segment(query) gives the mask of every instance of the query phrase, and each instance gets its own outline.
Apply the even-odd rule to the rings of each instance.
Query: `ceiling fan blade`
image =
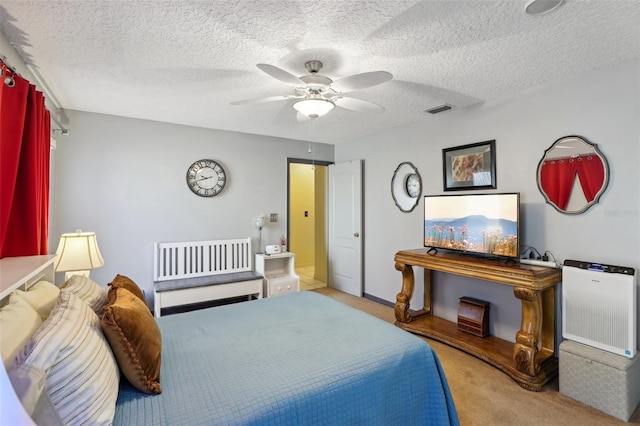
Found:
[[[292,99],[296,98],[300,98],[302,96],[286,95],[282,95],[280,96],[274,96],[262,98],[258,98],[239,101],[232,102],[231,105],[235,105],[254,104],[276,101]]]
[[[342,108],[353,111],[358,112],[377,113],[384,112],[384,107],[370,102],[359,99],[347,97],[339,97],[330,99],[335,103],[335,105]]]
[[[286,84],[296,87],[304,87],[307,85],[303,81],[286,71],[282,69],[272,65],[266,64],[257,64],[257,67],[270,76]]]
[[[337,92],[344,93],[375,86],[390,80],[393,78],[392,74],[385,71],[375,71],[373,72],[369,72],[358,74],[343,78],[332,83],[330,87]]]

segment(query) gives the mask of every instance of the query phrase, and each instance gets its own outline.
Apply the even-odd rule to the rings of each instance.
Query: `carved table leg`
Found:
[[[515,296],[522,301],[522,317],[521,328],[516,334],[516,341],[514,345],[513,358],[516,369],[530,376],[536,376],[540,371],[540,367],[539,360],[537,356],[540,348],[543,316],[542,305],[542,296],[540,291],[533,290],[515,286],[514,291]]]
[[[408,323],[414,319],[423,316],[431,314],[431,270],[424,269],[424,308],[421,310],[412,314],[409,312],[410,302],[414,289],[415,279],[412,265],[407,265],[396,261],[395,268],[402,272],[403,279],[401,292],[397,294],[394,310],[396,321],[404,323]]]
[[[401,292],[397,294],[395,307],[394,308],[395,317],[400,322],[407,323],[411,321],[411,317],[408,311],[410,306],[410,300],[413,294],[414,286],[414,279],[413,266],[397,262],[395,264],[395,269],[402,272],[402,287]]]

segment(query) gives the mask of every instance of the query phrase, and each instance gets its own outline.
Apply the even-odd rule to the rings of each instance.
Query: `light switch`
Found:
[[[278,214],[276,213],[271,213],[270,216],[270,222],[278,222]]]

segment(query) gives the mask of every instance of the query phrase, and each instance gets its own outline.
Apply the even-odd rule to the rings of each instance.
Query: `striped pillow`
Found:
[[[75,294],[76,296],[85,301],[98,316],[102,316],[102,308],[107,302],[107,291],[97,283],[86,276],[82,275],[74,275],[61,286],[61,289],[65,289]]]
[[[99,319],[87,304],[70,292],[63,290],[60,294],[57,305],[23,350],[16,358],[9,375],[17,394],[26,410],[37,424],[110,424],[113,420],[119,384],[119,373],[115,359],[102,332]]]

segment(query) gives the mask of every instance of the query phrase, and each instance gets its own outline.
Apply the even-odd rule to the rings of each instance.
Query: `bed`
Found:
[[[143,393],[123,377],[119,379],[115,408],[111,421],[116,425],[234,424],[271,424],[276,425],[299,424],[362,424],[443,425],[458,424],[456,410],[440,363],[435,353],[424,341],[390,324],[317,293],[303,292],[166,316],[154,320],[162,337],[159,379],[161,394]],[[1,423],[5,424],[7,413],[3,408]]]

